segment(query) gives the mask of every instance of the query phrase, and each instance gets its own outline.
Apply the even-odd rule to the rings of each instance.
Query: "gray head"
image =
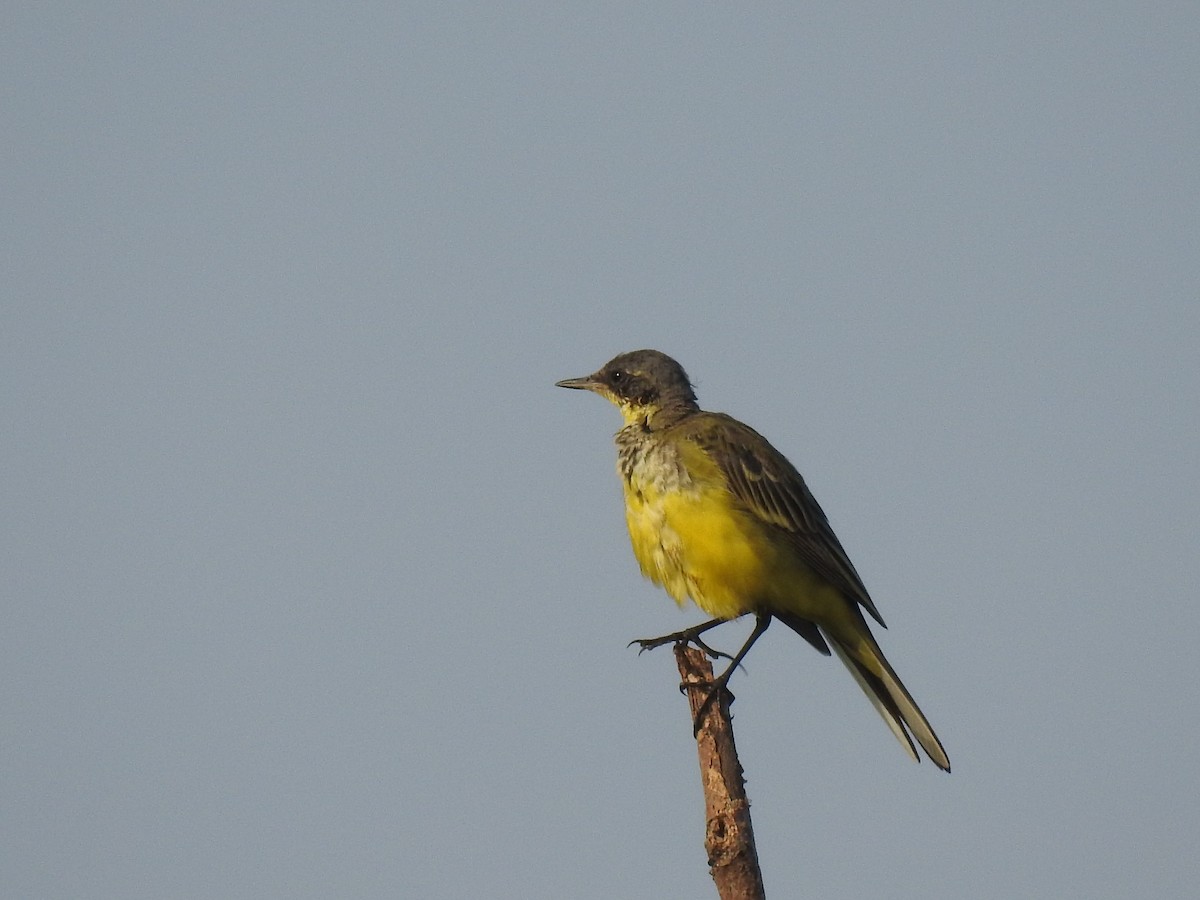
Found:
[[[618,406],[627,422],[656,420],[665,415],[674,418],[699,409],[692,386],[682,366],[672,358],[656,350],[645,349],[619,354],[592,375],[556,382],[559,387],[589,390],[604,396]]]

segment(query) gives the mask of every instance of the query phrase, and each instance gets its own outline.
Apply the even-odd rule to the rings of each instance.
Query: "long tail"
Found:
[[[848,646],[826,631],[828,642],[847,667],[874,706],[901,744],[915,761],[919,760],[913,738],[918,742],[933,763],[944,771],[951,771],[948,756],[928,721],[898,677],[869,633],[861,637],[856,647]]]

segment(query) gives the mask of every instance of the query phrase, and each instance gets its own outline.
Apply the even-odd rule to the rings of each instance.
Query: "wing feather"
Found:
[[[881,625],[886,627],[857,572],[833,531],[826,516],[797,469],[763,437],[748,426],[724,414],[708,413],[691,418],[688,438],[694,441],[716,462],[734,496],[764,522],[785,532],[796,551],[812,570],[848,597],[859,603]]]

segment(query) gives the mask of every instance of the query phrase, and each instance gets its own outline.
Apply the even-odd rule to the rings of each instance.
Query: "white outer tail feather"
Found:
[[[872,672],[854,658],[851,651],[829,633],[824,632],[828,641],[903,747],[916,762],[920,760],[912,737],[918,741],[933,763],[948,772],[951,768],[945,751],[929,723],[876,645],[871,648],[881,670],[880,676]],[[878,679],[887,694],[881,695],[868,676]]]

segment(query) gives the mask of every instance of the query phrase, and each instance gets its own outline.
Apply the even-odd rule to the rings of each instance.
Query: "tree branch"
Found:
[[[745,793],[742,769],[736,753],[729,708],[730,694],[723,689],[708,707],[696,737],[706,808],[706,832],[705,845],[711,872],[721,900],[766,900],[754,841],[748,802]],[[711,664],[704,651],[684,643],[677,643],[674,648],[677,663],[688,697],[693,720],[708,694],[714,676]]]

